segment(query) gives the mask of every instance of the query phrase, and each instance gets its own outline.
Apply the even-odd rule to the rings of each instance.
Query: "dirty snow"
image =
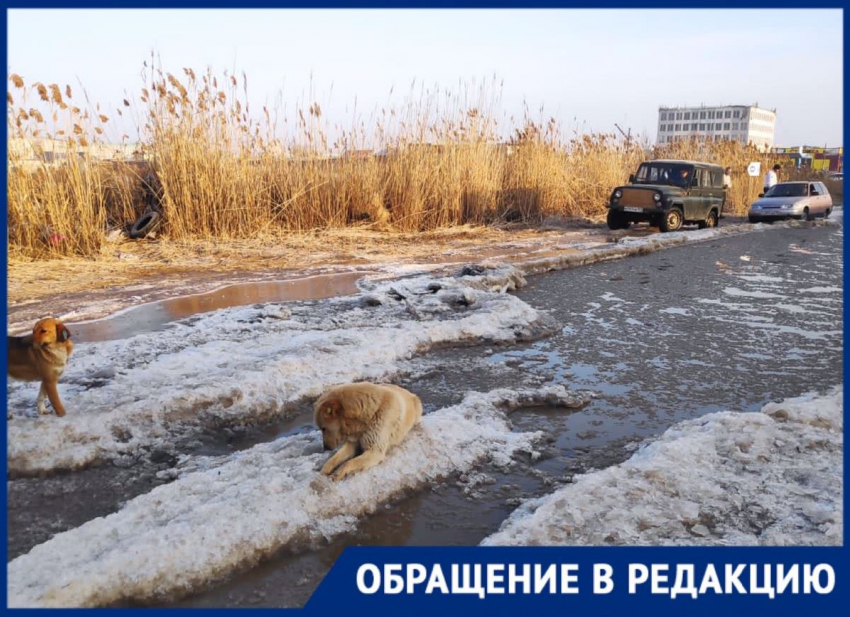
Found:
[[[785,295],[756,290],[749,291],[734,287],[728,287],[723,290],[725,294],[736,297],[763,299],[780,298],[785,298]]]
[[[766,405],[759,413],[718,412],[674,425],[656,440],[645,444],[625,463],[577,477],[574,482],[545,497],[525,502],[484,545],[842,545],[843,489],[842,461],[843,445],[843,385],[822,396],[811,394]]]
[[[833,286],[824,287],[822,286],[818,286],[800,290],[801,293],[814,293],[818,294],[827,293],[842,293],[842,288]]]
[[[7,462],[11,473],[28,473],[81,467],[103,458],[114,460],[171,444],[188,427],[211,427],[267,420],[284,415],[291,404],[317,396],[329,385],[364,379],[382,379],[394,373],[398,362],[437,345],[489,341],[512,341],[548,329],[548,318],[507,292],[525,284],[523,276],[512,267],[490,268],[475,267],[464,271],[466,275],[435,278],[420,276],[395,281],[366,283],[360,295],[323,302],[258,305],[217,311],[181,320],[162,331],[109,342],[78,345],[58,388],[68,411],[66,417],[33,417],[36,385],[11,381],[6,392],[9,412]]]
[[[284,437],[226,457],[193,460],[178,479],[130,501],[122,510],[58,535],[8,564],[8,599],[10,607],[87,607],[179,596],[219,578],[240,567],[249,566],[285,546],[296,550],[323,542],[356,526],[358,518],[371,513],[386,501],[451,474],[469,474],[485,460],[502,469],[511,465],[514,456],[522,452],[535,457],[535,444],[543,434],[513,432],[504,411],[523,406],[545,404],[578,407],[588,402],[590,394],[572,393],[557,385],[535,390],[503,390],[468,394],[460,404],[427,414],[401,445],[391,450],[383,464],[335,484],[317,471],[329,455],[322,452],[319,432]]]

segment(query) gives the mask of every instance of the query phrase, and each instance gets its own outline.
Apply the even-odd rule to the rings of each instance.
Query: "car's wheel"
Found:
[[[806,221],[811,221],[812,217],[808,208],[809,207],[806,207],[803,212],[801,220]]]
[[[717,227],[717,214],[715,210],[711,210],[705,220],[698,223],[699,229],[712,228]]]
[[[627,229],[631,223],[626,220],[622,212],[615,210],[609,210],[607,217],[607,224],[610,230]]]
[[[761,222],[761,218],[759,217],[750,215],[748,218],[749,222],[755,224],[755,223],[759,223]]]
[[[829,208],[828,207],[825,211],[824,216],[825,219],[829,217],[831,213],[831,209]]]
[[[663,214],[659,227],[662,232],[671,232],[679,230],[682,226],[684,220],[681,210],[674,208]]]

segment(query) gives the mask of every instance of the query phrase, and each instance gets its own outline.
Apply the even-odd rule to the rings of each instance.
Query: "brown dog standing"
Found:
[[[329,450],[341,445],[337,452],[326,462],[321,471],[335,480],[340,480],[351,474],[371,467],[382,462],[389,448],[400,443],[411,429],[419,422],[422,414],[422,403],[418,396],[400,387],[392,385],[380,385],[360,382],[335,387],[323,394],[314,404],[314,421],[322,432],[324,449]],[[358,450],[362,450],[361,456],[356,456]]]
[[[32,334],[21,337],[7,336],[8,362],[8,375],[15,379],[27,381],[40,381],[41,385],[37,401],[39,414],[48,414],[44,399],[48,398],[57,416],[65,416],[65,410],[59,397],[57,386],[59,378],[63,372],[73,349],[70,332],[58,319],[46,318],[35,323]]]

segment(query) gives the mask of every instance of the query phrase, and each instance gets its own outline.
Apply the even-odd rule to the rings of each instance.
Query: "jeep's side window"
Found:
[[[723,184],[721,172],[711,172],[712,180],[712,187],[717,188],[722,188]]]
[[[694,169],[692,173],[692,179],[691,186],[696,187],[700,186],[700,178],[702,174],[702,170]]]

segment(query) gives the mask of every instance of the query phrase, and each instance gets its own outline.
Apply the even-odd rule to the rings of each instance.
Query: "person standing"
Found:
[[[729,191],[732,187],[731,173],[732,169],[731,167],[726,167],[724,171],[723,180],[723,189]]]
[[[778,180],[778,173],[781,169],[781,166],[779,164],[775,164],[772,169],[766,174],[764,184],[764,193],[766,194],[773,186],[777,184]]]

